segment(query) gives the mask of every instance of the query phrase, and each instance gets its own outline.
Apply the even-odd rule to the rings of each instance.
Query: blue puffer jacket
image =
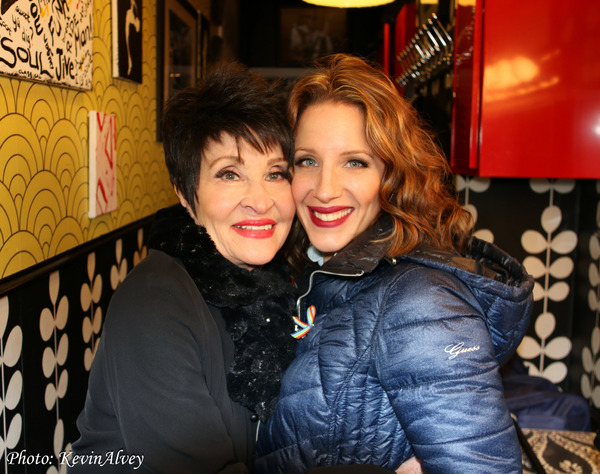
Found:
[[[517,261],[493,245],[474,238],[468,256],[421,248],[397,259],[384,258],[385,245],[372,242],[390,231],[391,222],[384,218],[310,276],[308,291],[297,301],[300,314],[305,315],[307,307],[314,305],[316,310],[314,326],[299,343],[296,358],[285,374],[276,413],[260,430],[255,460],[255,473],[303,473],[310,467],[352,464],[373,464],[394,470],[403,462],[416,455],[427,473],[463,473],[472,472],[503,473],[522,472],[520,448],[513,424],[505,404],[498,368],[515,350],[527,329],[532,305],[533,279]]]

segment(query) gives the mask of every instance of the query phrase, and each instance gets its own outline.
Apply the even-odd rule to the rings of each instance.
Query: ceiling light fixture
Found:
[[[304,2],[314,5],[322,6],[326,7],[347,8],[372,7],[391,3],[395,0],[304,0]]]

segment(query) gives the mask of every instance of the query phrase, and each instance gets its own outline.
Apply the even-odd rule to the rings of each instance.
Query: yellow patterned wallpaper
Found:
[[[177,202],[166,171],[161,143],[156,142],[156,2],[144,0],[142,9],[143,59],[141,84],[112,78],[111,67],[111,0],[95,0],[94,10],[93,73],[93,87],[91,91],[82,91],[0,76],[0,278],[8,276],[155,212],[160,208]],[[88,218],[88,114],[92,110],[117,115],[117,166],[118,210],[94,219]]]

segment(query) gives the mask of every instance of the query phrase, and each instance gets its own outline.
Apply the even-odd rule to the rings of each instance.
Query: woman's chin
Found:
[[[319,252],[326,260],[332,257],[336,253],[343,248],[337,241],[332,242],[324,241],[317,241],[316,243],[311,240],[311,243]]]
[[[262,267],[271,261],[275,257],[274,253],[273,255],[261,256],[247,257],[242,260],[235,262],[238,267],[244,268],[251,271],[251,270]]]

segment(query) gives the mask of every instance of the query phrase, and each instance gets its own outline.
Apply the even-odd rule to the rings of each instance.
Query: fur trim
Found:
[[[278,396],[282,374],[295,355],[295,340],[289,335],[294,331],[292,316],[297,292],[291,282],[289,270],[285,264],[275,261],[261,268],[250,271],[239,267],[225,259],[216,249],[205,229],[196,225],[181,205],[159,211],[150,233],[149,247],[160,250],[181,261],[207,303],[220,309],[225,320],[227,329],[234,343],[234,360],[227,373],[227,383],[230,396],[233,400],[255,412],[263,422],[273,413]]]

